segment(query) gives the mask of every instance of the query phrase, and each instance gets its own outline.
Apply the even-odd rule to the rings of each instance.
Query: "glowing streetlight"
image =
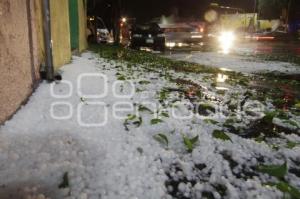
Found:
[[[127,21],[127,18],[124,17],[120,20],[124,23],[128,22]]]

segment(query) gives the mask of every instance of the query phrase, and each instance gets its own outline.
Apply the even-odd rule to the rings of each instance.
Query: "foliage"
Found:
[[[283,181],[278,182],[280,183],[269,183],[266,185],[276,187],[277,189],[284,193],[286,193],[290,195],[291,196],[287,198],[298,199],[300,198],[300,193],[298,189],[294,187]]]
[[[120,81],[125,80],[126,80],[126,79],[125,75],[118,72],[117,74],[116,72],[117,80],[122,80]]]
[[[265,173],[278,178],[281,179],[286,175],[288,171],[287,162],[286,162],[282,165],[261,165],[257,167],[259,168],[257,168],[259,172]]]
[[[264,117],[263,120],[265,122],[269,124],[272,123],[272,122],[274,118],[275,117],[279,114],[275,111],[272,112],[267,112]]]
[[[282,9],[288,7],[288,4],[289,0],[258,0],[258,7],[259,13],[260,13],[262,18],[267,19],[277,19],[280,17]]]
[[[162,101],[166,100],[167,99],[169,95],[169,91],[165,89],[162,89],[159,94],[159,100]]]
[[[300,57],[296,55],[284,53],[285,54],[262,54],[250,55],[252,56],[256,59],[259,59],[263,61],[277,61],[293,63],[297,65],[300,65]]]
[[[147,107],[143,105],[139,105],[138,107],[138,111],[143,112],[148,112],[152,114],[154,112],[148,108]]]
[[[155,125],[163,122],[163,120],[156,118],[151,120],[151,125]]]
[[[137,128],[141,126],[142,122],[143,122],[141,117],[137,117],[136,115],[128,115],[126,119],[125,120],[124,125],[126,130],[129,130],[128,126],[131,124],[135,125]]]
[[[287,143],[287,147],[288,149],[292,149],[300,145],[300,143],[291,141],[288,141]]]
[[[161,133],[159,134],[157,134],[153,136],[154,139],[162,144],[164,144],[168,147],[169,142],[167,136]]]
[[[161,116],[168,118],[169,118],[169,114],[166,112],[161,112],[160,115]]]
[[[295,107],[296,109],[300,109],[300,102],[297,102],[295,105]]]
[[[204,66],[199,64],[173,60],[166,58],[158,56],[149,52],[137,51],[120,47],[121,46],[98,45],[90,45],[90,49],[100,54],[100,56],[107,59],[111,59],[121,61],[125,61],[132,64],[139,64],[148,66],[148,68],[159,68],[163,67],[167,69],[172,69],[179,72],[183,72],[204,73],[216,73],[221,72],[221,70],[214,68]]]
[[[199,104],[199,109],[206,110],[208,110],[212,112],[215,112],[215,107],[213,105],[206,103],[202,103],[204,104]]]
[[[212,135],[213,135],[214,138],[220,139],[226,141],[232,141],[230,137],[224,132],[219,130],[214,130]]]
[[[204,119],[205,124],[206,123],[215,125],[219,123],[220,122],[210,119]]]
[[[186,147],[187,151],[191,153],[192,152],[194,148],[196,143],[198,142],[199,138],[199,136],[198,135],[192,138],[188,138],[187,136],[183,135],[183,139],[185,147]]]
[[[63,176],[63,180],[62,181],[59,185],[59,189],[64,189],[69,187],[69,181],[68,172],[65,172]]]
[[[140,83],[138,84],[146,85],[151,83],[151,82],[146,80],[142,80],[138,82]]]
[[[287,174],[288,170],[287,162],[286,162],[282,165],[262,165],[258,167],[258,171],[265,173],[278,178],[280,181],[276,183],[267,183],[266,185],[275,187],[282,192],[289,195],[290,196],[286,198],[292,198],[299,199],[300,197],[300,193],[298,189],[290,185],[286,182],[284,180],[284,176]]]

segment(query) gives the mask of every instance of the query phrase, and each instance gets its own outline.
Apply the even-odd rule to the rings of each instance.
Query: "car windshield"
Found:
[[[165,34],[166,33],[179,32],[193,32],[197,30],[195,28],[185,27],[186,28],[181,27],[177,27],[175,28],[168,28],[164,29]]]
[[[133,32],[138,33],[142,33],[155,32],[159,32],[160,30],[159,26],[155,24],[145,24],[141,25],[137,25],[134,29],[133,27]]]

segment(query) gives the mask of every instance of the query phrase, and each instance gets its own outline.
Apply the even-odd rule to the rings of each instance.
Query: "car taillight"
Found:
[[[254,37],[254,38],[259,41],[260,40],[274,40],[275,38],[276,37],[268,36],[258,36]]]
[[[165,46],[166,44],[166,47],[172,48],[176,46],[176,43],[174,42],[166,42]]]

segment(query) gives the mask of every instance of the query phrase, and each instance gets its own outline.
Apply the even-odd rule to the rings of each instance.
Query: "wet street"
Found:
[[[292,42],[261,42],[243,43],[237,44],[237,46],[235,50],[234,48],[234,52],[238,54],[249,53],[253,55],[262,54],[266,54],[281,55],[283,54],[293,56],[300,56],[300,43],[298,42],[294,42],[290,41]]]
[[[300,56],[300,47],[299,42],[289,42],[285,43],[281,42],[252,42],[242,43],[240,42],[235,44],[228,54],[224,54],[218,49],[208,45],[200,46],[195,46],[183,49],[173,49],[165,52],[165,56],[172,59],[186,61],[230,70],[247,73],[254,73],[277,72],[291,74],[300,74],[300,68],[299,64]]]

